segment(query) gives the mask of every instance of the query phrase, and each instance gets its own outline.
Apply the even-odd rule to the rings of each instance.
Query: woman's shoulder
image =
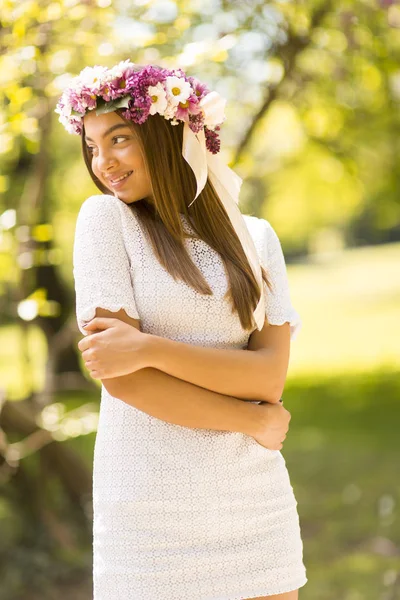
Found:
[[[261,258],[265,261],[273,254],[281,250],[281,244],[278,236],[274,228],[267,219],[249,215],[243,215],[245,221],[258,253]]]
[[[79,213],[90,215],[96,215],[97,217],[100,215],[119,215],[123,216],[133,212],[128,205],[127,205],[121,200],[110,194],[100,194],[96,195],[89,196],[82,204]]]
[[[252,215],[243,214],[244,219],[250,232],[260,233],[264,233],[272,229],[270,222],[264,218],[259,217]]]
[[[252,215],[243,214],[245,222],[254,242],[262,247],[267,244],[269,239],[275,233],[273,228],[269,221],[264,218],[257,217]]]
[[[127,235],[138,227],[138,222],[136,214],[132,207],[126,204],[121,200],[110,194],[99,194],[88,197],[81,205],[77,219],[76,228],[86,231],[88,228],[98,231],[110,230],[116,232],[121,232]]]

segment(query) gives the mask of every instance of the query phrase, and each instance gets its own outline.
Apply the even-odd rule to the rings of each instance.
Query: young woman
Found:
[[[110,69],[101,67],[85,68],[60,98],[57,111],[68,132],[81,135],[84,159],[91,177],[102,193],[88,198],[81,206],[76,227],[73,259],[78,327],[85,336],[78,345],[91,376],[102,381],[101,405],[95,448],[93,490],[94,600],[230,600],[265,599],[297,600],[299,590],[307,581],[296,501],[281,451],[291,416],[280,401],[288,367],[290,342],[302,324],[291,304],[283,253],[276,232],[266,220],[240,214],[237,202],[241,179],[218,158],[220,126],[224,119],[224,99],[181,70],[172,71],[154,66],[141,67],[126,61]]]

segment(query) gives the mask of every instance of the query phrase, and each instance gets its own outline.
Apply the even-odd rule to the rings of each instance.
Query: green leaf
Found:
[[[125,97],[105,103],[96,109],[96,115],[100,115],[117,110],[119,108],[126,108],[129,106],[129,102],[131,99],[130,95]]]

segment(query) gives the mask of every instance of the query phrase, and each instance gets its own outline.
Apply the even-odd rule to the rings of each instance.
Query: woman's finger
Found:
[[[91,351],[92,350],[88,349],[83,352],[82,351],[82,356],[85,361],[90,359],[91,355]]]

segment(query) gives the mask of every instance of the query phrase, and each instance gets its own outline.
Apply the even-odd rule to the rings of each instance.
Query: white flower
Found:
[[[131,67],[132,67],[136,66],[128,59],[124,61],[122,61],[113,67],[109,70],[108,71],[107,77],[107,81],[113,80],[113,79],[122,77],[125,72]]]
[[[79,88],[85,87],[90,89],[95,93],[100,89],[102,82],[104,76],[107,71],[107,68],[102,66],[95,66],[93,67],[85,67],[81,72],[78,77],[76,82]]]
[[[69,120],[65,125],[67,132],[71,134],[75,134],[76,133],[74,123],[71,123]]]
[[[66,117],[71,116],[72,106],[68,98],[67,97],[63,97],[62,100],[63,106],[62,111],[57,109],[55,110]]]
[[[72,134],[76,133],[74,125],[77,121],[77,119],[73,119],[61,113],[59,117],[59,121],[66,129],[68,133]]]
[[[176,106],[180,103],[185,103],[191,94],[192,93],[192,89],[189,83],[182,78],[175,76],[168,76],[166,79],[166,83],[168,99],[172,104]]]
[[[204,96],[200,101],[198,105],[202,108],[204,115],[204,122],[206,126],[212,129],[216,126],[220,124],[225,120],[225,116],[224,111],[225,111],[226,99],[222,97],[217,92],[213,91]]]
[[[150,108],[150,114],[153,115],[156,113],[163,114],[166,109],[168,104],[165,90],[162,83],[158,82],[155,86],[148,86],[148,93],[152,100],[152,104]]]
[[[177,109],[177,105],[172,103],[168,97],[167,101],[168,100],[167,106],[164,111],[163,115],[165,119],[169,120],[175,117]]]

